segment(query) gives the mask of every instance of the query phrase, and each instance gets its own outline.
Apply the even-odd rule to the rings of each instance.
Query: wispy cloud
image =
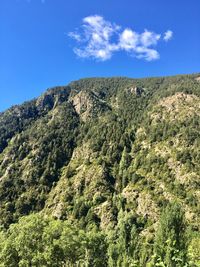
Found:
[[[158,43],[161,39],[161,35],[146,29],[141,34],[129,28],[122,29],[122,27],[114,23],[107,21],[101,16],[97,15],[94,15],[83,18],[81,27],[73,32],[69,32],[68,36],[76,41],[78,46],[73,49],[75,53],[78,57],[85,58],[91,58],[103,61],[107,60],[111,58],[115,52],[120,51],[124,51],[133,56],[139,59],[143,59],[147,61],[158,60],[160,56],[159,53],[155,48]],[[168,30],[164,35],[163,40],[167,41],[171,39],[173,33]]]
[[[71,37],[79,42],[80,47],[73,50],[79,57],[85,58],[90,57],[102,60],[106,60],[111,58],[113,52],[119,48],[115,44],[111,43],[111,37],[119,31],[120,27],[107,21],[105,21],[103,17],[97,15],[91,16],[83,18],[83,23],[81,28],[81,32],[77,31],[69,33],[69,37]]]
[[[82,41],[81,40],[81,36],[77,33],[73,32],[69,32],[68,35],[68,36],[72,38],[78,42]]]
[[[163,38],[165,42],[166,40],[166,42],[172,39],[173,35],[173,32],[170,30],[169,30],[164,33],[164,37]]]

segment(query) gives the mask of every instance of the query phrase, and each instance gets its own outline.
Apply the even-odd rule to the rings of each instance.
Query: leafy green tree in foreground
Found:
[[[93,228],[87,231],[82,230],[66,221],[57,220],[40,214],[34,214],[21,218],[18,223],[12,224],[6,232],[2,230],[0,233],[0,267],[79,267],[145,267],[153,267],[157,266],[168,267],[199,267],[199,235],[194,236],[188,247],[188,244],[183,213],[178,204],[170,204],[163,212],[161,216],[160,223],[155,239],[154,250],[154,255],[151,262],[149,249],[139,236],[137,226],[134,221],[134,218],[125,213],[121,212],[119,218],[117,229],[113,230],[111,228],[107,234]]]
[[[84,231],[80,230],[66,222],[45,217],[37,214],[34,214],[29,216],[21,218],[18,223],[11,225],[11,226],[7,233],[1,232],[0,239],[1,242],[0,247],[0,266],[5,267],[17,267],[15,266],[24,267],[38,267],[81,266],[89,267],[90,266],[106,266],[107,258],[106,253],[107,249],[104,236],[103,234],[95,231],[88,232],[87,235]]]
[[[167,206],[163,212],[161,216],[159,226],[156,237],[155,242],[155,261],[153,266],[180,267],[189,266],[187,263],[187,251],[188,243],[186,233],[186,226],[183,212],[179,204],[173,203]]]

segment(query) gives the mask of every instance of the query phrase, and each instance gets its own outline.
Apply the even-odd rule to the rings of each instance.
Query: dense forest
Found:
[[[200,85],[199,74],[168,77],[133,79],[121,77],[111,78],[89,78],[73,82],[66,86],[51,88],[38,98],[18,106],[14,106],[0,114],[0,266],[9,267],[49,266],[126,267],[200,267]]]

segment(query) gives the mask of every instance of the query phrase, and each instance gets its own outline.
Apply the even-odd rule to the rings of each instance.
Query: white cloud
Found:
[[[84,58],[88,58],[89,57],[103,61],[108,59],[111,58],[113,51],[116,50],[116,46],[110,42],[110,40],[114,33],[117,33],[120,28],[120,27],[107,21],[105,21],[103,17],[96,15],[92,16],[84,17],[82,27],[82,32],[80,33],[75,32],[71,32],[67,35],[80,43],[81,41],[81,44],[79,48],[74,48],[74,52],[80,57]],[[83,46],[81,45],[84,44]]]
[[[157,50],[142,46],[140,46],[136,48],[136,57],[139,59],[145,59],[147,61],[151,61],[156,60],[160,58],[160,56]]]
[[[158,34],[151,31],[145,30],[141,33],[136,32],[129,28],[122,29],[121,26],[115,24],[105,20],[102,16],[96,15],[92,16],[84,17],[82,25],[79,31],[71,32],[67,33],[69,37],[74,39],[79,45],[73,49],[75,53],[78,57],[85,58],[91,58],[103,61],[107,60],[111,58],[115,52],[120,51],[124,51],[133,56],[139,59],[143,59],[149,61],[159,59],[160,56],[158,52],[154,47],[157,45],[161,38],[161,34]]]
[[[168,41],[171,39],[172,39],[173,36],[173,32],[170,30],[169,30],[165,32],[164,35],[163,40],[167,42]]]
[[[139,41],[139,35],[135,32],[130,29],[126,28],[128,29],[126,29],[120,34],[120,38],[118,39],[120,39],[119,44],[120,48],[125,50],[128,51],[135,49]]]
[[[149,31],[145,29],[145,30],[141,35],[141,43],[142,43],[144,47],[148,47],[154,45],[156,45],[159,40],[161,36],[160,34],[157,34],[153,32]]]

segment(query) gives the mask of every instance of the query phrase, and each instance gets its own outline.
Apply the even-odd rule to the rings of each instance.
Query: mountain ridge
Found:
[[[99,78],[83,79],[73,82],[68,85],[49,89],[38,98],[19,106],[15,106],[0,114],[0,222],[7,228],[12,224],[17,222],[19,218],[36,212],[76,224],[79,228],[88,230],[95,227],[107,233],[112,229],[118,229],[123,217],[134,224],[141,239],[150,245],[158,228],[158,223],[166,206],[175,201],[182,207],[188,224],[194,232],[198,232],[200,223],[199,208],[200,191],[199,187],[200,175],[200,159],[199,155],[200,141],[200,84],[197,79],[199,74],[169,77],[137,79],[121,78]]]

